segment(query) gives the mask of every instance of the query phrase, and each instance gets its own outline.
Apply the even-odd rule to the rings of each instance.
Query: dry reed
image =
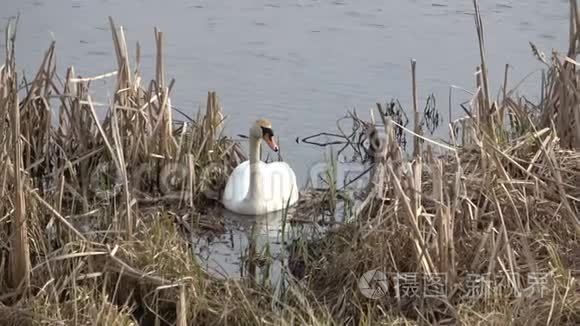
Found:
[[[132,67],[123,29],[110,22],[118,68],[114,73],[90,78],[76,76],[71,66],[61,82],[55,71],[54,43],[50,45],[34,79],[19,86],[15,66],[13,34],[8,33],[6,62],[0,69],[0,299],[0,324],[55,324],[133,325],[142,322],[183,325],[216,324],[336,325],[341,324],[574,324],[580,322],[580,289],[577,278],[580,265],[580,152],[579,75],[575,59],[580,35],[577,4],[571,0],[570,51],[564,58],[555,53],[550,64],[541,103],[534,107],[507,92],[507,67],[504,79],[504,98],[499,104],[491,101],[485,61],[483,26],[475,0],[476,22],[481,58],[478,86],[464,119],[450,123],[452,145],[444,145],[423,137],[418,120],[416,85],[413,81],[415,130],[407,130],[378,105],[378,113],[386,130],[381,148],[372,152],[373,169],[366,196],[350,221],[316,240],[304,242],[290,250],[289,270],[283,269],[287,282],[282,293],[248,279],[220,280],[213,278],[195,261],[182,230],[191,231],[215,204],[227,175],[244,158],[237,144],[222,134],[223,117],[216,92],[209,92],[205,112],[179,123],[173,118],[170,97],[173,81],[167,85],[163,65],[163,32],[154,30],[157,50],[155,79],[143,87],[140,71],[140,50],[137,46],[136,66]],[[401,295],[402,273],[413,273],[416,283],[445,274],[446,293],[437,297]],[[394,291],[374,300],[365,297],[357,285],[362,274],[375,268],[391,276],[386,286]],[[504,280],[512,293],[491,292],[488,296],[474,298],[464,286],[469,277],[478,274]],[[91,80],[116,77],[116,90],[110,104],[95,103],[88,92]],[[302,201],[300,206],[335,206],[338,192],[334,188]],[[398,135],[402,130],[413,133],[415,146],[412,161],[406,160]],[[517,275],[547,275],[544,293],[537,293]],[[376,137],[377,127],[373,121],[360,123]],[[107,109],[103,118],[98,114],[101,106]]]

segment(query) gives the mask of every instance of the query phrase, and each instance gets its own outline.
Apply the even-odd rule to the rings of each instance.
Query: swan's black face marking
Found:
[[[262,132],[262,137],[268,145],[274,152],[278,152],[279,149],[274,139],[274,134],[271,128],[261,126]]]
[[[265,138],[267,137],[268,140],[272,140],[272,138],[274,135],[274,134],[271,128],[263,127],[261,127],[264,139]]]

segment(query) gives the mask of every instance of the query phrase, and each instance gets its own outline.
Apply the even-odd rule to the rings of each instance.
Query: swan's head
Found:
[[[260,119],[255,122],[250,131],[250,137],[256,140],[263,139],[273,151],[277,152],[279,149],[274,139],[274,135],[271,123],[269,120],[264,119]]]

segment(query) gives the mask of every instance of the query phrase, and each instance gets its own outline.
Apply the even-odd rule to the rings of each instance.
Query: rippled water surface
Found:
[[[32,74],[52,36],[57,40],[58,61],[64,72],[65,66],[74,65],[78,73],[88,76],[115,70],[114,54],[107,19],[109,15],[126,28],[129,45],[141,41],[143,51],[143,68],[150,72],[154,62],[153,26],[158,26],[166,35],[166,63],[168,76],[177,79],[172,103],[193,114],[209,89],[219,91],[228,119],[229,130],[232,134],[245,133],[255,117],[266,117],[272,120],[285,152],[285,157],[295,168],[300,179],[304,182],[308,166],[320,158],[319,149],[295,144],[294,138],[334,128],[336,120],[352,107],[367,111],[375,102],[397,97],[406,105],[411,95],[409,58],[418,59],[419,91],[423,98],[433,92],[437,96],[439,108],[446,112],[448,86],[453,84],[472,89],[473,72],[479,60],[472,13],[472,1],[439,0],[435,1],[402,0],[386,1],[369,0],[365,1],[272,1],[201,1],[103,0],[87,1],[3,0],[1,14],[4,18],[21,12],[18,46],[19,66]],[[531,55],[528,42],[532,41],[549,54],[552,48],[566,49],[568,0],[503,1],[479,1],[486,29],[489,67],[495,89],[503,79],[503,70],[506,63],[513,65],[512,81],[542,67]],[[459,93],[454,102],[465,100]]]
[[[411,96],[410,58],[417,58],[419,91],[422,100],[434,92],[440,110],[447,113],[449,85],[455,84],[472,90],[474,83],[473,73],[479,60],[473,15],[472,1],[439,0],[435,1],[404,0],[266,1],[211,1],[95,0],[91,1],[1,0],[0,18],[5,19],[20,12],[21,16],[17,44],[19,67],[31,75],[36,68],[52,37],[56,39],[58,63],[63,74],[66,66],[74,65],[77,73],[87,76],[114,71],[115,62],[107,16],[112,15],[118,24],[124,26],[132,52],[136,41],[141,41],[143,55],[142,66],[149,79],[154,62],[153,27],[158,26],[166,35],[165,59],[168,77],[177,79],[171,102],[188,113],[194,113],[210,88],[220,94],[225,113],[229,115],[227,132],[233,135],[247,132],[250,122],[261,117],[271,119],[283,149],[284,159],[293,166],[301,183],[307,179],[308,167],[322,158],[319,148],[295,143],[296,138],[336,128],[336,120],[354,107],[364,112],[378,102],[397,97],[407,107]],[[531,54],[529,42],[533,42],[549,56],[552,48],[566,50],[568,27],[568,0],[495,1],[482,0],[480,5],[485,26],[488,63],[494,92],[499,89],[506,62],[514,67],[509,76],[513,84],[526,75],[543,67]],[[536,73],[521,89],[533,95],[539,88]],[[452,100],[455,105],[467,99],[467,95],[457,93]],[[97,98],[105,99],[108,94],[97,94]]]

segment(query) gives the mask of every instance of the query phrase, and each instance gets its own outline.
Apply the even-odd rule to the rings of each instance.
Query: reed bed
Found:
[[[361,200],[344,223],[316,239],[305,239],[289,243],[288,264],[283,266],[284,285],[277,289],[249,278],[220,280],[208,274],[194,258],[187,239],[190,232],[219,231],[219,204],[215,203],[230,171],[245,158],[238,144],[222,134],[223,114],[216,93],[208,92],[207,104],[196,117],[177,121],[170,99],[173,81],[167,82],[163,65],[163,32],[154,30],[157,50],[155,78],[143,85],[138,45],[134,62],[130,59],[123,29],[110,22],[118,69],[110,74],[88,78],[77,76],[71,66],[62,79],[55,70],[55,44],[51,44],[32,81],[16,74],[14,23],[6,29],[6,61],[0,68],[0,324],[13,325],[130,325],[143,324],[166,325],[247,324],[254,325],[423,324],[532,324],[571,325],[580,323],[580,289],[577,278],[580,267],[580,112],[577,100],[580,96],[576,58],[580,32],[576,1],[571,1],[570,48],[566,56],[554,52],[550,61],[534,46],[535,55],[548,66],[540,104],[533,104],[508,92],[506,69],[501,102],[491,100],[486,65],[483,27],[476,0],[474,5],[481,60],[473,99],[463,107],[467,117],[449,123],[450,142],[425,138],[417,97],[421,86],[413,82],[413,130],[402,125],[400,113],[377,104],[373,121],[353,120],[374,146],[364,154],[371,156],[370,181]],[[303,196],[291,219],[297,222],[313,219],[303,213],[319,215],[321,205],[332,211],[344,193],[332,187]],[[97,103],[91,98],[90,83],[100,78],[116,78],[116,89],[110,103]],[[389,276],[377,282],[379,295],[371,298],[361,290],[360,281],[364,273],[375,270]],[[425,286],[435,279],[443,294],[427,297]],[[413,155],[405,154],[402,133],[413,137]],[[487,295],[475,297],[466,284],[482,286]],[[504,283],[475,282],[472,276],[482,275]],[[541,277],[542,292],[532,286],[530,275]],[[412,61],[413,81],[421,66]],[[361,145],[348,138],[348,147]]]

